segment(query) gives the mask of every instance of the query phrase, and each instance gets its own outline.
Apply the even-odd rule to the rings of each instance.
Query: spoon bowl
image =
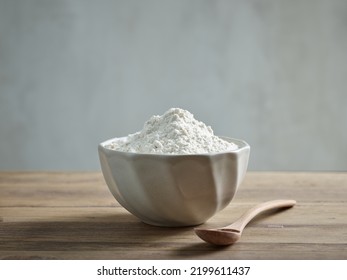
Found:
[[[205,229],[198,228],[194,229],[195,233],[203,240],[209,243],[216,245],[229,245],[234,243],[238,241],[239,240],[241,236],[241,232],[237,230],[231,229],[222,229],[224,228],[216,229]]]

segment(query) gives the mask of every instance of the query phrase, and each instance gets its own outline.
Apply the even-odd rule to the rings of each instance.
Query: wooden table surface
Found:
[[[294,199],[298,202],[294,208],[258,217],[247,226],[241,240],[232,246],[224,247],[215,247],[203,242],[195,236],[192,227],[178,228],[163,228],[146,225],[130,214],[117,203],[109,191],[100,172],[71,173],[63,172],[0,172],[0,259],[347,259],[347,173],[316,173],[248,172],[237,194],[228,207],[224,209],[202,226],[212,226],[227,225],[238,217],[244,211],[257,203],[274,199]]]

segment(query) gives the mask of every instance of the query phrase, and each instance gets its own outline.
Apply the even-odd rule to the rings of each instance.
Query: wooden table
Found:
[[[207,222],[204,226],[226,225],[235,219],[244,211],[256,203],[279,198],[295,199],[298,203],[294,208],[268,215],[262,215],[249,224],[239,242],[229,247],[215,247],[203,242],[194,235],[192,227],[178,228],[163,228],[146,225],[130,214],[117,203],[109,191],[100,172],[84,173],[34,172],[0,172],[0,259],[347,259],[347,173],[306,173],[248,172],[236,196],[230,205]]]

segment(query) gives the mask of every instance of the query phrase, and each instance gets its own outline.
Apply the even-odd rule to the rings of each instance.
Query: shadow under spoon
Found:
[[[256,216],[266,211],[279,208],[290,208],[296,204],[296,200],[273,200],[271,201],[265,202],[257,205],[247,211],[238,219],[233,223],[225,227],[209,229],[199,228],[194,229],[195,233],[203,240],[209,243],[216,245],[230,245],[236,242],[240,239],[243,230],[250,221]]]

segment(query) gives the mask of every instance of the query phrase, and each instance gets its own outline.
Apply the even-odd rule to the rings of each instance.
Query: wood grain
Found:
[[[179,228],[163,228],[146,225],[130,214],[117,203],[109,191],[100,172],[0,172],[0,259],[347,259],[347,217],[346,212],[347,194],[347,173],[253,172],[248,173],[236,196],[229,206],[209,220],[203,227],[227,225],[256,203],[274,199],[297,199],[297,205],[288,210],[262,215],[251,222],[246,228],[240,241],[232,246],[219,248],[203,242],[196,237],[191,227]]]

